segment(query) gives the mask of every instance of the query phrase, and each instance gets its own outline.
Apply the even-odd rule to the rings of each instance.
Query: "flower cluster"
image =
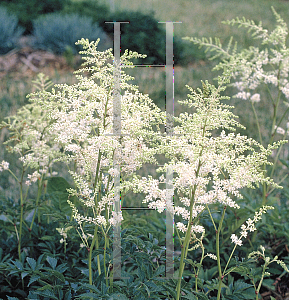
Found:
[[[4,170],[8,170],[9,168],[9,163],[3,160],[1,164],[0,165],[0,172]]]
[[[216,53],[213,58],[219,57],[221,61],[217,64],[213,70],[223,70],[223,75],[227,76],[229,75],[232,81],[231,85],[238,89],[234,97],[245,100],[251,101],[258,127],[260,122],[258,119],[258,115],[254,108],[254,103],[260,102],[261,98],[260,93],[261,87],[267,92],[268,97],[262,94],[262,98],[267,99],[272,105],[273,110],[271,131],[263,138],[265,141],[267,136],[274,137],[276,132],[285,136],[288,132],[284,131],[279,125],[283,125],[288,115],[289,83],[288,79],[289,71],[289,53],[287,45],[288,26],[272,6],[273,13],[276,19],[276,28],[270,32],[262,26],[262,23],[258,24],[251,20],[241,19],[238,18],[222,22],[228,25],[236,25],[247,28],[253,39],[260,41],[260,46],[252,46],[238,50],[236,45],[232,48],[232,37],[229,43],[228,47],[224,48],[217,37],[214,44],[212,39],[207,39],[191,38],[187,37],[185,38]],[[280,109],[285,109],[280,115],[276,112]],[[260,128],[258,128],[259,134],[261,134]],[[270,138],[270,143],[273,139]]]
[[[96,49],[99,41],[93,42],[83,39],[79,43],[85,48],[80,54],[85,54],[83,68],[76,72],[78,81],[75,85],[59,84],[50,92],[37,92],[31,96],[32,101],[43,108],[47,112],[49,124],[47,131],[64,151],[63,156],[58,159],[67,164],[75,184],[74,188],[68,190],[70,197],[76,197],[79,201],[75,203],[68,201],[73,210],[73,215],[81,231],[87,228],[84,223],[93,224],[107,230],[107,225],[114,226],[122,220],[121,212],[117,213],[112,210],[114,194],[121,176],[120,190],[125,181],[146,162],[154,162],[155,149],[148,144],[153,140],[158,127],[165,119],[164,115],[148,96],[140,93],[137,87],[128,83],[132,78],[122,70],[128,67],[132,67],[131,59],[143,56],[136,53],[127,51],[120,57],[120,64],[116,64],[111,49],[101,52]],[[115,73],[117,70],[119,77],[119,102],[115,103],[117,86]],[[121,118],[116,117],[116,112],[121,113]],[[118,134],[114,133],[116,127],[120,129]],[[80,205],[87,212],[83,215]],[[79,74],[86,72],[85,76]]]
[[[266,267],[270,264],[274,262],[275,262],[281,266],[285,271],[289,273],[289,270],[287,266],[282,260],[278,260],[278,256],[275,256],[272,260],[270,257],[266,257],[265,254],[265,249],[261,244],[259,247],[261,251],[255,251],[251,252],[248,256],[248,258],[256,259],[263,258],[264,262],[265,260],[265,265]],[[266,272],[266,275],[270,276],[270,273]]]
[[[146,194],[143,202],[148,204],[150,208],[156,209],[161,212],[168,208],[175,215],[179,215],[184,219],[184,223],[176,222],[176,228],[185,233],[190,226],[191,231],[202,232],[202,226],[191,225],[208,205],[218,203],[224,206],[240,208],[235,199],[242,199],[239,189],[246,187],[253,188],[256,184],[264,182],[277,186],[272,180],[265,176],[261,170],[263,165],[270,164],[266,158],[272,153],[272,149],[277,148],[280,143],[276,143],[266,149],[254,140],[241,135],[228,132],[228,130],[233,130],[239,125],[234,119],[234,115],[228,110],[228,106],[222,104],[219,92],[224,88],[221,84],[218,89],[206,82],[203,86],[203,90],[195,91],[191,89],[192,93],[187,100],[181,102],[191,107],[195,107],[195,113],[191,114],[185,113],[174,119],[178,125],[174,128],[175,136],[160,138],[159,153],[163,153],[171,161],[157,170],[164,173],[169,166],[174,172],[173,189],[166,190],[161,187],[164,182],[159,179],[149,178],[134,178],[133,184],[135,192],[142,192]],[[170,208],[167,202],[168,193],[174,193],[174,189],[179,197],[179,202]],[[223,129],[220,134],[215,136],[211,133],[219,128]],[[233,239],[237,244],[237,239],[233,235]]]
[[[69,230],[73,228],[72,226],[69,226],[65,228],[56,228],[56,229],[62,237],[60,241],[60,243],[65,243],[63,244],[67,245],[66,241],[67,239],[67,234]]]
[[[239,238],[234,234],[231,235],[232,244],[233,242],[235,245],[242,246],[242,239],[243,237],[246,238],[248,234],[248,231],[251,232],[255,231],[256,229],[255,225],[258,221],[262,219],[262,214],[266,213],[268,209],[274,209],[274,207],[270,206],[262,206],[264,207],[260,208],[258,212],[255,212],[255,217],[254,215],[253,221],[250,217],[246,222],[246,224],[242,224],[241,226],[241,230],[242,230]]]

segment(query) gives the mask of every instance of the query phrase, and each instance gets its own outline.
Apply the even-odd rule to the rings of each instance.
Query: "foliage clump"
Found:
[[[17,46],[17,43],[20,36],[21,36],[24,31],[24,29],[18,26],[18,20],[17,16],[9,12],[5,7],[1,6],[0,7],[0,54],[5,54]]]

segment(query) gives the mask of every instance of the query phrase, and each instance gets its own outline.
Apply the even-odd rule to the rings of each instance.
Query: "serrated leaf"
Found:
[[[57,259],[53,258],[48,256],[46,259],[49,264],[53,270],[56,268],[57,263]]]
[[[156,272],[154,273],[154,277],[157,277],[165,272],[165,267],[166,266],[162,265],[161,266],[157,268]]]
[[[58,266],[57,265],[56,271],[61,272],[59,273],[63,273],[69,268],[66,263],[64,263],[62,264]]]
[[[72,299],[72,295],[70,289],[65,295],[64,300],[71,300]]]
[[[93,291],[99,294],[100,293],[101,293],[99,289],[97,289],[94,285],[86,284],[81,285],[85,288],[91,290],[89,291]]]
[[[59,300],[59,298],[54,295],[51,290],[52,289],[51,285],[50,288],[45,290],[40,290],[40,289],[36,291],[36,294],[43,296],[49,297],[51,299]]]
[[[208,298],[204,293],[200,292],[195,292],[195,293],[197,296],[198,300],[210,300]]]
[[[39,291],[52,290],[53,289],[52,285],[48,284],[46,284],[46,285],[39,288],[36,290]]]
[[[99,294],[89,293],[83,293],[85,294],[80,294],[82,295],[78,296],[78,299],[95,299],[100,300],[101,298],[100,299]]]
[[[65,280],[65,278],[63,274],[55,270],[48,269],[50,270],[47,270],[50,274],[56,277],[62,281],[64,282]]]
[[[32,275],[29,281],[28,286],[28,287],[34,282],[38,280],[41,276],[37,275]]]
[[[252,284],[249,284],[241,280],[239,280],[235,282],[234,285],[234,290],[237,291],[250,288],[251,286],[252,288]]]
[[[125,287],[123,286],[127,286],[127,284],[125,282],[121,281],[116,281],[112,284],[116,285]]]
[[[23,279],[30,273],[28,272],[22,272],[21,274],[21,278]]]
[[[27,257],[26,260],[28,263],[30,267],[34,272],[36,268],[36,261],[32,258]]]
[[[70,206],[67,202],[68,199],[70,194],[67,191],[67,189],[72,188],[68,182],[62,177],[49,177],[48,180],[47,188],[47,192],[52,201],[54,206],[66,214],[70,214],[71,210]],[[70,200],[75,201],[73,200],[77,200],[77,197],[73,196]]]
[[[23,270],[23,266],[21,262],[19,261],[13,261],[13,263],[19,270]]]
[[[181,298],[184,299],[194,300],[198,300],[198,298],[194,295],[191,293],[190,294],[182,296]]]
[[[42,237],[41,236],[40,240],[47,241],[47,240],[50,241],[54,241],[55,239],[55,237],[53,236],[49,236],[47,235]]]
[[[13,224],[15,223],[6,216],[7,215],[1,214],[0,216],[0,220],[2,220],[4,222],[8,222],[12,224]]]
[[[89,277],[89,270],[86,268],[76,268],[80,270],[82,274],[87,275],[85,276]]]
[[[229,274],[227,273],[233,272],[237,273],[243,276],[249,273],[250,273],[250,271],[248,267],[242,266],[234,266],[236,267],[232,267],[228,269],[226,273]]]
[[[128,300],[128,299],[124,294],[120,293],[116,293],[111,295],[110,294],[109,300]]]

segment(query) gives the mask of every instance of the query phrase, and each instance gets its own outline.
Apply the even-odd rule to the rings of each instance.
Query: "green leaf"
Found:
[[[65,279],[64,275],[59,272],[58,271],[49,269],[50,270],[47,270],[50,274],[56,277],[62,281],[63,281],[64,283]]]
[[[289,163],[288,162],[284,160],[279,158],[279,160],[282,164],[288,168],[289,168]]]
[[[57,265],[56,271],[61,272],[59,273],[64,273],[69,267],[65,264],[67,263],[64,263],[62,264],[58,266]]]
[[[78,296],[78,299],[95,299],[100,300],[101,298],[100,299],[99,294],[89,293],[83,293],[85,294],[80,294],[82,295]]]
[[[36,261],[32,258],[27,257],[26,259],[30,267],[34,272],[36,268]]]
[[[19,270],[23,270],[23,266],[21,262],[19,261],[13,261],[13,263]]]
[[[48,235],[41,237],[40,240],[47,241],[45,240],[54,241],[55,239],[55,237],[53,236],[49,236]]]
[[[194,295],[191,293],[189,294],[188,294],[184,296],[180,297],[183,299],[196,300],[198,300],[198,298]]]
[[[243,276],[248,274],[250,273],[250,269],[248,267],[242,266],[234,266],[236,267],[232,267],[227,270],[226,273],[234,272],[239,274]]]
[[[55,296],[55,294],[51,291],[52,287],[50,286],[49,285],[49,289],[41,290],[40,291],[38,290],[37,289],[36,294],[47,297],[49,297],[49,299],[52,299],[59,300],[59,298]]]
[[[71,300],[72,298],[71,291],[69,290],[65,295],[64,300]]]
[[[55,270],[57,263],[57,259],[53,258],[48,256],[46,259],[47,261],[50,265],[53,270]]]
[[[12,224],[13,224],[15,223],[6,216],[7,215],[1,214],[0,216],[0,220],[5,221],[3,222],[8,222]]]
[[[196,296],[197,294],[197,299],[200,300],[208,300],[208,298],[204,293],[200,292],[195,292]]]
[[[85,284],[81,285],[85,288],[95,292],[99,294],[100,292],[101,294],[100,290],[99,290],[93,285]]]
[[[21,275],[22,280],[23,279],[28,275],[29,275],[29,272],[22,272]]]
[[[157,277],[165,272],[165,267],[166,266],[162,265],[161,266],[157,268],[156,272],[154,273],[154,277]]]
[[[111,295],[110,294],[109,300],[128,300],[128,299],[124,294],[120,293],[115,293]]]
[[[247,289],[252,287],[252,284],[249,284],[241,280],[239,280],[235,282],[234,285],[234,290],[237,291]]]
[[[28,286],[29,287],[33,282],[37,281],[40,277],[39,275],[32,275],[29,281]]]
[[[72,188],[70,185],[64,178],[60,177],[49,177],[48,180],[47,188],[47,192],[49,195],[52,201],[53,205],[64,213],[69,215],[70,213],[71,215],[71,209],[68,203],[67,202],[68,199],[70,194],[67,191],[67,189]],[[75,202],[73,201],[78,199],[75,196],[71,198],[72,202]]]
[[[112,284],[119,286],[124,286],[122,287],[126,286],[125,287],[128,285],[124,282],[122,281],[116,281]]]

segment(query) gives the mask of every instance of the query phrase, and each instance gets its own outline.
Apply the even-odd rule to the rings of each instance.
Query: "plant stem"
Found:
[[[95,242],[98,246],[98,238],[97,234],[98,226],[95,226],[94,235],[91,245],[89,249],[88,258],[89,278],[89,284],[92,285],[93,283],[92,266],[92,254]],[[100,265],[99,263],[98,267],[99,275],[101,274]]]
[[[40,217],[38,209],[39,201],[41,195],[42,187],[42,178],[41,178],[38,183],[38,187],[37,196],[35,204],[35,208],[31,223],[30,227],[30,231],[31,231],[33,226],[36,214],[37,211],[38,213],[38,223],[40,223]]]
[[[189,244],[190,239],[191,235],[191,227],[190,222],[185,236],[185,240],[184,240],[183,244],[181,244],[182,249],[181,252],[181,257],[180,264],[179,275],[177,287],[177,299],[175,300],[179,300],[180,298],[181,281],[183,272],[184,271],[184,267],[185,265],[184,260],[186,257],[185,255],[185,251],[186,249]]]
[[[219,276],[219,285],[218,289],[217,300],[220,300],[222,284],[222,274],[220,258],[220,233],[222,229],[222,225],[224,218],[226,209],[226,205],[223,209],[223,211],[219,225],[218,229],[216,232],[216,246],[217,260]]]
[[[21,245],[22,233],[23,221],[24,207],[23,190],[23,184],[24,170],[24,166],[22,169],[21,179],[19,183],[20,185],[20,210],[21,208],[20,215],[20,224],[19,231],[18,248],[18,252],[19,260],[21,260]]]
[[[227,262],[227,263],[223,272],[224,276],[225,274],[225,272],[228,266],[234,252],[237,246],[237,245],[236,243],[232,251],[228,261]]]
[[[185,237],[183,244],[181,244],[182,249],[181,252],[181,258],[180,263],[179,276],[177,286],[176,288],[177,292],[177,299],[175,300],[179,300],[180,298],[181,282],[185,264],[183,260],[187,258],[187,256],[189,244],[191,237],[191,228],[193,223],[192,220],[192,213],[194,205],[195,197],[195,193],[197,188],[197,184],[194,184],[192,191],[190,202],[190,215],[187,229]],[[199,159],[198,166],[196,172],[196,178],[198,178],[200,170],[202,164],[200,159],[202,156],[203,151],[204,147],[202,145],[199,155]],[[207,119],[209,117],[207,117],[204,122],[202,137],[206,136],[205,135]]]
[[[107,276],[106,263],[106,256],[107,240],[107,236],[105,233],[105,241],[104,250],[104,254],[103,261],[104,259],[103,265],[104,263],[104,269],[106,281],[106,285],[108,288],[108,280]]]
[[[253,101],[251,101],[252,108],[253,110],[254,116],[256,120],[257,127],[260,141],[261,145],[263,145],[263,142],[261,132],[258,118],[254,105]]]
[[[98,254],[97,256],[97,261],[99,276],[101,274],[100,259]],[[99,244],[98,240],[97,229],[95,233],[96,239],[96,249],[99,249]]]

